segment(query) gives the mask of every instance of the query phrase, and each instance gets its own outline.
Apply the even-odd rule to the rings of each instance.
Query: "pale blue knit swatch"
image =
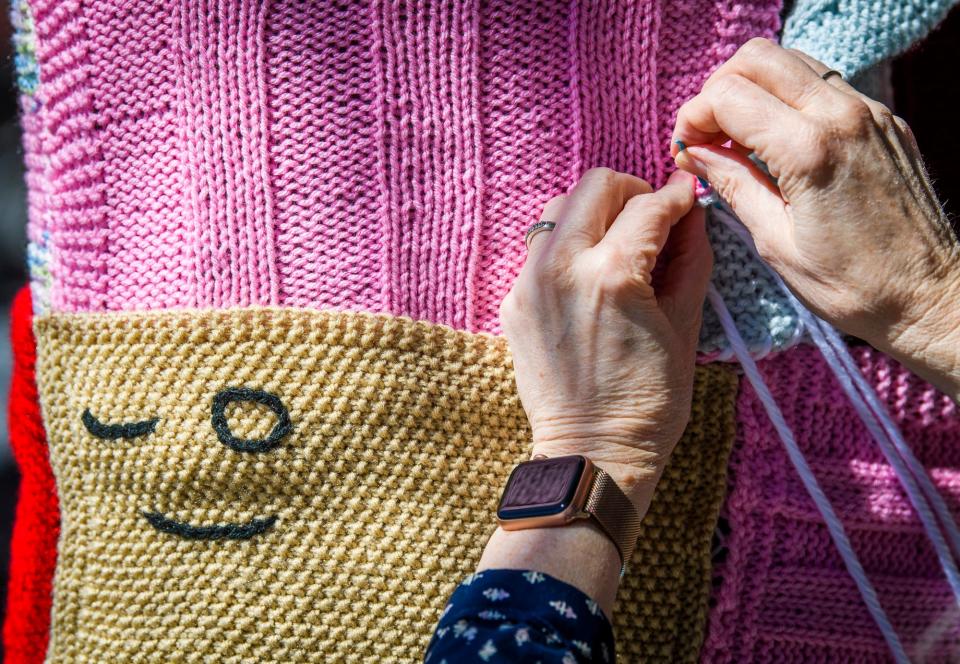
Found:
[[[782,45],[805,52],[851,78],[883,60],[900,53],[922,38],[945,17],[958,0],[797,0],[785,22],[782,38]]]
[[[726,303],[746,344],[755,357],[761,357],[773,351],[782,350],[798,343],[801,337],[801,328],[798,315],[765,266],[761,264],[744,244],[726,225],[713,217],[723,213],[715,208],[709,208],[707,229],[714,252],[714,268],[712,281]],[[706,360],[730,360],[734,359],[727,337],[712,307],[704,306],[699,351]]]

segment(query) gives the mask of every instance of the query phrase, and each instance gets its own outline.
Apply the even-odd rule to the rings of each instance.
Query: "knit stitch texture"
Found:
[[[738,439],[731,458],[730,487],[724,510],[729,527],[723,559],[716,572],[720,585],[715,595],[702,662],[889,662],[890,653],[841,560],[821,518],[802,485],[752,388],[744,385],[737,403]],[[960,657],[960,622],[955,601],[939,566],[935,554],[894,473],[849,404],[825,361],[813,347],[801,346],[760,363],[761,370],[820,483],[844,523],[854,547],[911,659],[918,662],[951,662]],[[960,414],[950,400],[883,355],[869,348],[858,348],[854,356],[946,500],[955,518],[960,517]]]
[[[529,430],[517,397],[505,340],[399,318],[361,314],[257,309],[199,313],[137,314],[60,314],[37,319],[39,384],[63,515],[49,659],[68,662],[313,661],[418,662],[453,585],[474,568],[494,524],[492,516],[508,470],[528,454]],[[737,380],[731,368],[717,365],[697,369],[692,418],[658,488],[613,617],[622,661],[693,662],[699,654],[709,595],[711,541],[722,497],[728,451],[732,443]],[[277,444],[261,449],[241,449],[229,442],[273,439]],[[221,405],[229,435],[216,430]],[[153,423],[122,429],[107,425]]]
[[[40,82],[32,96],[38,108],[24,120],[32,202],[30,220],[39,311],[94,311],[266,305],[383,312],[451,325],[460,330],[497,332],[497,308],[524,260],[523,232],[551,196],[561,193],[590,166],[601,165],[638,174],[659,186],[673,167],[668,151],[676,110],[699,89],[706,76],[751,36],[775,36],[781,0],[645,0],[636,3],[551,0],[424,2],[345,1],[336,3],[137,0],[30,0],[31,28]],[[730,302],[758,347],[775,335],[754,301]],[[719,260],[716,279],[738,294],[742,267]],[[715,329],[708,333],[710,348],[720,342]]]
[[[801,50],[852,78],[879,62],[900,53],[919,40],[944,19],[951,8],[957,4],[957,0],[797,0],[785,22],[782,40],[784,46]]]
[[[59,529],[59,511],[55,484],[50,465],[45,431],[41,417],[35,373],[36,346],[32,328],[31,296],[28,289],[23,289],[14,301],[11,313],[11,338],[14,361],[13,373],[8,405],[9,441],[21,475],[17,507],[11,539],[11,555],[7,589],[6,619],[3,630],[4,661],[8,664],[38,664],[43,661],[47,649],[52,599],[52,589]]]

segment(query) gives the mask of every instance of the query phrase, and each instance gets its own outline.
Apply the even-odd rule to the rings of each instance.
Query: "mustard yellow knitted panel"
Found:
[[[449,592],[474,566],[493,526],[495,505],[510,467],[527,455],[528,429],[516,393],[505,340],[397,318],[353,313],[258,309],[210,312],[56,315],[37,320],[41,400],[60,497],[62,523],[49,660],[59,662],[418,662]],[[625,582],[616,615],[622,661],[695,661],[701,642],[708,590],[710,542],[723,490],[725,462],[733,436],[734,375],[725,367],[698,368],[694,414],[647,518],[635,562]]]

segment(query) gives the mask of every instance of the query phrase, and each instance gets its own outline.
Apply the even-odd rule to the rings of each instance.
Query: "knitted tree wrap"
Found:
[[[38,311],[99,311],[264,305],[392,313],[475,331],[498,331],[498,306],[524,261],[523,233],[550,197],[562,193],[590,166],[606,166],[637,174],[660,186],[674,166],[668,152],[676,112],[712,71],[751,36],[775,37],[781,0],[571,1],[567,0],[421,1],[348,0],[343,2],[116,0],[28,0],[33,22],[21,22],[23,39],[34,40],[39,82],[29,99],[37,101],[25,141],[32,201],[30,223]],[[752,302],[730,302],[757,347],[770,347],[774,331]],[[740,274],[740,265],[717,262],[716,280],[724,282]],[[705,335],[710,350],[723,341],[714,325]]]
[[[49,659],[69,662],[174,661],[322,661],[417,662],[450,591],[475,565],[494,524],[496,502],[510,468],[529,454],[527,423],[515,391],[505,340],[387,316],[260,309],[166,314],[60,315],[38,318],[39,380],[63,514]],[[614,617],[623,661],[695,661],[701,641],[709,592],[711,540],[723,491],[726,459],[732,440],[736,376],[724,366],[697,369],[693,415],[651,508]],[[268,441],[262,449],[240,451],[238,441]]]
[[[36,345],[32,329],[31,299],[29,290],[25,288],[16,297],[11,312],[11,338],[14,362],[8,406],[9,439],[21,476],[18,501],[11,541],[11,556],[7,590],[6,618],[3,629],[4,661],[8,664],[37,664],[43,661],[47,649],[52,598],[52,589],[59,529],[59,511],[55,484],[50,465],[45,430],[41,418],[35,372],[36,358]]]
[[[730,532],[724,543],[725,555],[716,572],[720,580],[703,653],[704,662],[889,662],[890,652],[842,562],[819,514],[805,491],[752,387],[744,386],[737,403],[738,435],[731,461],[729,494],[724,509]],[[960,648],[960,622],[955,601],[930,544],[894,472],[855,413],[825,361],[814,348],[802,346],[760,363],[760,368],[823,489],[843,521],[853,545],[912,661],[925,662],[956,661]],[[853,355],[947,502],[955,518],[960,517],[960,416],[954,403],[879,352],[859,347]]]

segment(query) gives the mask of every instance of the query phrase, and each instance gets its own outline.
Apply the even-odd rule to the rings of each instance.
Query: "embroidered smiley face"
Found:
[[[230,387],[216,393],[212,399],[211,424],[221,444],[240,453],[261,454],[268,453],[282,441],[293,429],[288,411],[278,396],[267,391],[245,387]],[[161,532],[193,540],[245,540],[268,531],[277,521],[276,515],[254,518],[242,523],[205,524],[193,524],[173,519],[158,511],[142,510],[143,516],[149,524]],[[228,405],[241,403],[261,404],[275,415],[276,422],[264,438],[245,438],[234,435],[231,430],[227,414]],[[106,424],[102,422],[86,408],[81,415],[81,421],[89,433],[97,438],[110,441],[135,439],[152,434],[156,428],[159,418],[127,423]]]
[[[356,313],[259,309],[206,312],[54,315],[37,320],[38,384],[61,515],[48,660],[71,662],[229,661],[244,664],[350,661],[418,661],[455,582],[474,569],[490,531],[505,475],[528,454],[529,433],[504,340],[401,319]],[[677,607],[677,633],[684,644],[700,623],[685,600],[709,573],[709,551],[717,516],[703,507],[708,496],[722,497],[738,382],[735,374],[714,366],[699,368],[689,434],[677,448],[644,524],[651,531],[639,540],[659,543],[634,559],[642,574],[625,576],[622,615],[634,620],[629,633],[661,636],[663,616],[641,610],[650,603],[648,570],[657,570],[658,606]],[[256,525],[273,516],[276,521],[258,535]]]

